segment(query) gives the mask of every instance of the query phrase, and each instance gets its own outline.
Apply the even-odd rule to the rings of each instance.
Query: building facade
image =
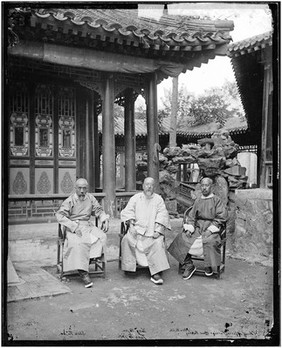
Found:
[[[5,61],[6,82],[5,86],[9,103],[6,107],[6,120],[9,125],[5,130],[9,133],[9,192],[11,196],[28,194],[37,195],[68,194],[72,191],[76,178],[85,177],[89,181],[91,193],[100,188],[105,193],[104,208],[108,213],[113,214],[116,194],[116,166],[113,106],[115,102],[124,106],[125,151],[125,190],[133,192],[136,188],[135,163],[136,142],[135,138],[134,101],[140,93],[146,99],[148,174],[158,180],[158,163],[155,159],[159,141],[159,134],[157,118],[157,83],[169,76],[174,76],[207,62],[217,55],[225,55],[231,38],[229,32],[233,30],[233,21],[217,21],[196,19],[192,17],[163,15],[158,21],[139,17],[137,8],[108,10],[85,7],[68,9],[60,8],[47,9],[41,8],[12,8],[10,3],[5,9],[7,54]],[[99,145],[98,122],[98,115],[102,111],[102,140]],[[102,150],[102,182],[100,182],[100,163],[99,146]]]

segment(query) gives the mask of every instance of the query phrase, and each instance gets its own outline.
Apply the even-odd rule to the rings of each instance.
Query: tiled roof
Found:
[[[251,37],[247,39],[233,43],[228,46],[228,55],[231,57],[235,57],[257,51],[266,47],[267,46],[271,46],[272,44],[272,31],[270,31],[265,33]]]
[[[204,125],[189,127],[187,125],[186,129],[181,128],[177,130],[177,135],[188,136],[192,136],[194,137],[211,135],[213,133],[218,130],[218,124],[215,122],[214,122]],[[224,127],[227,130],[232,133],[239,133],[243,132],[247,130],[247,125],[246,121],[242,121],[237,116],[232,118],[228,119]],[[135,119],[135,129],[136,137],[142,137],[147,135],[147,129],[146,120],[142,119]],[[115,136],[124,136],[124,118],[120,118],[115,120]],[[159,126],[159,135],[165,135],[169,134],[170,128],[170,118],[166,118],[162,120],[161,128]],[[102,117],[103,116],[99,115],[98,120],[98,129],[101,134],[102,131]]]
[[[272,40],[273,32],[269,31],[262,34],[254,36],[244,40],[229,45],[228,52],[239,90],[240,96],[247,120],[249,129],[254,139],[259,134],[261,125],[261,114],[263,106],[263,93],[264,69],[262,69],[262,65],[265,60],[272,64]]]
[[[83,38],[96,39],[109,43],[138,47],[146,49],[152,48],[155,50],[172,51],[191,51],[212,50],[221,45],[229,43],[231,39],[229,32],[234,29],[233,21],[223,20],[215,20],[199,19],[194,17],[182,16],[164,15],[158,20],[142,17],[138,17],[137,10],[125,9],[68,9],[51,8],[47,9],[39,9],[33,10],[31,18],[31,26],[57,32],[58,37],[67,33]]]

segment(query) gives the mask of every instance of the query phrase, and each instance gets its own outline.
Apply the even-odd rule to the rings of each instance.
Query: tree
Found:
[[[187,127],[207,124],[211,122],[217,122],[221,128],[224,126],[228,118],[233,116],[240,117],[244,117],[243,111],[238,91],[235,82],[226,81],[224,85],[221,87],[212,88],[204,91],[201,95],[195,96],[182,87],[179,91],[178,98],[178,103],[177,122],[178,128],[187,129]],[[162,100],[164,107],[159,113],[163,117],[170,117],[171,113],[171,91],[165,91],[165,99]]]

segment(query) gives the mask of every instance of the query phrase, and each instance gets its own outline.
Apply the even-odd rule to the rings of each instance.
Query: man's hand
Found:
[[[135,237],[136,235],[137,237],[137,233],[135,228],[133,224],[130,224],[128,232],[129,231],[132,235],[133,236]]]
[[[161,234],[158,232],[154,231],[153,237],[154,239],[158,238]]]
[[[194,232],[187,230],[185,232],[187,236],[191,237],[192,236]]]
[[[78,237],[82,237],[82,232],[78,227],[75,231],[75,233]]]
[[[195,230],[193,226],[189,224],[184,224],[183,227],[185,232],[187,236],[191,237]]]
[[[206,229],[202,234],[204,238],[207,238],[212,235],[212,232],[208,229]]]
[[[104,230],[102,231],[106,233],[108,231],[109,227],[109,220],[107,219],[104,221],[103,222],[101,226],[101,229]]]

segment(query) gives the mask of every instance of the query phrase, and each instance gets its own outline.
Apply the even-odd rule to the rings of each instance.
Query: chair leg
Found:
[[[60,281],[62,281],[63,275],[63,244],[60,242],[58,242],[57,260],[57,270],[59,274],[60,272]]]
[[[217,269],[217,278],[219,281],[221,273],[221,269],[220,268],[222,267],[218,266]]]
[[[103,278],[106,278],[106,263],[103,259],[102,265],[103,271]]]
[[[181,274],[181,263],[179,263],[178,270],[178,274]]]

